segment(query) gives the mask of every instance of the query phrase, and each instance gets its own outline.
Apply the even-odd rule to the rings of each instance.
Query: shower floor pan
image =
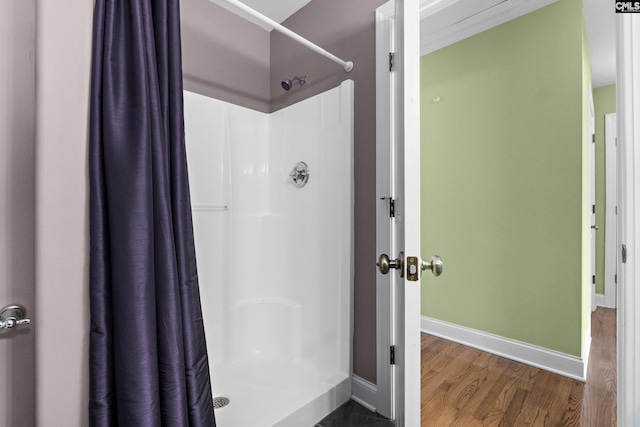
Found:
[[[230,402],[225,406],[215,410],[217,427],[297,427],[312,426],[348,400],[351,393],[351,382],[348,374],[339,373],[323,378],[318,375],[308,362],[300,361],[293,363],[289,360],[279,360],[275,358],[262,358],[234,364],[216,363],[212,369],[214,397],[226,397]]]

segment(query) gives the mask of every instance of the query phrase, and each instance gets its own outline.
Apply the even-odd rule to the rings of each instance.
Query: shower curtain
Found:
[[[89,157],[90,191],[90,293],[91,315],[90,340],[90,426],[215,426],[208,363],[197,276],[184,142],[181,56],[178,0],[96,0],[94,18]]]

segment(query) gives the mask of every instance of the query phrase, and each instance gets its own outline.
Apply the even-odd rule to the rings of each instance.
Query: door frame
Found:
[[[595,109],[591,82],[588,86],[588,133],[589,137],[588,162],[589,212],[589,242],[588,247],[590,275],[591,279],[589,297],[589,303],[592,313],[596,308],[596,257],[597,233],[596,210],[596,169],[595,124]]]
[[[640,142],[640,18],[632,14],[618,14],[616,24],[617,30],[616,47],[617,67],[618,161],[620,181],[618,183],[618,241],[627,247],[628,258],[626,263],[618,260],[617,327],[618,369],[618,382],[617,417],[620,426],[633,426],[640,422],[640,413],[635,409],[635,404],[640,398],[640,349],[636,349],[636,335],[640,333],[640,291],[635,292],[635,283],[640,284],[640,220],[637,216],[640,212],[640,196],[636,202],[635,190],[640,188],[640,176],[634,172],[640,170],[640,149],[634,149],[634,141]],[[419,400],[419,388],[414,399]],[[384,392],[379,386],[378,393]]]
[[[627,248],[627,262],[618,261],[617,328],[618,360],[618,380],[617,418],[620,426],[636,426],[640,421],[640,412],[636,406],[640,398],[640,351],[637,347],[640,331],[640,291],[636,291],[636,285],[640,285],[640,202],[635,193],[640,187],[640,177],[636,172],[640,172],[640,150],[636,146],[640,141],[640,17],[632,14],[617,14],[616,20],[617,96],[617,111],[618,163],[621,179],[618,183],[618,241]]]
[[[616,133],[617,121],[616,113],[611,113],[605,115],[605,169],[605,246],[604,255],[605,259],[604,266],[604,297],[601,305],[608,308],[616,308],[616,292],[618,253],[617,218],[617,184],[619,171],[618,167]]]
[[[392,103],[394,96],[393,89],[396,85],[394,73],[390,71],[390,59],[389,54],[395,51],[394,35],[395,17],[394,1],[389,1],[375,10],[376,54],[376,221],[376,254],[386,253],[395,258],[397,249],[391,244],[394,240],[393,229],[390,219],[390,202],[396,198],[395,189],[391,179],[394,173],[392,166],[394,162],[392,156],[395,150],[393,134],[394,110]],[[377,384],[376,411],[385,417],[393,419],[395,415],[393,406],[394,396],[393,390],[394,372],[390,357],[391,347],[395,342],[394,331],[396,326],[393,310],[393,294],[392,290],[396,283],[396,275],[393,271],[388,275],[376,274],[376,288]]]
[[[415,275],[409,276],[410,267],[405,268],[405,278],[398,281],[395,305],[397,326],[395,360],[395,375],[394,400],[396,404],[396,423],[398,427],[420,427],[421,403],[420,387],[421,357],[420,309],[421,299],[421,284],[419,268],[421,250],[420,224],[421,226],[420,157],[420,23],[419,0],[396,0],[396,21],[395,32],[396,47],[394,66],[397,82],[396,124],[398,166],[397,177],[398,199],[396,203],[396,218],[399,223],[397,241],[404,251],[407,264],[412,257],[417,261],[413,267]]]
[[[376,9],[376,23],[377,181],[377,254],[386,253],[394,259],[401,249],[405,254],[420,257],[420,136],[419,107],[419,23],[418,0],[395,0]],[[398,276],[395,270],[386,275],[377,274],[377,406],[378,412],[396,420],[396,426],[419,426],[420,420],[420,280],[409,281]],[[389,221],[389,197],[395,201],[395,216]],[[390,350],[393,345],[395,363],[391,365]]]

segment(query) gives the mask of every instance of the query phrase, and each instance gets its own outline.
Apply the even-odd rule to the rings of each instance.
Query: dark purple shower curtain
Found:
[[[95,0],[90,125],[90,289],[91,311],[90,347],[90,426],[150,427],[215,426],[208,363],[197,276],[185,152],[179,10],[179,0]]]

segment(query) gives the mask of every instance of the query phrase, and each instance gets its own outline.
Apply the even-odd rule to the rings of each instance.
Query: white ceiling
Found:
[[[278,23],[281,23],[312,0],[242,0],[242,3],[270,18]],[[246,15],[223,0],[209,0],[228,10],[239,15],[264,28],[269,32],[272,28],[254,18]]]
[[[615,16],[614,7],[614,2],[610,1],[596,0],[584,0],[584,10],[586,31],[592,70],[592,82],[594,88],[615,84],[616,80]]]
[[[615,83],[615,15],[613,2],[602,0],[583,0],[587,38],[592,68],[592,79],[594,88],[609,85]],[[437,22],[454,23],[461,20],[459,16],[459,9],[466,10],[470,16],[493,6],[509,7],[505,4],[512,2],[503,0],[474,0],[474,3],[465,3],[465,7],[461,8],[457,0],[420,0],[421,11],[433,5],[431,9],[438,11],[439,16]],[[245,4],[279,23],[281,23],[312,0],[242,0]],[[217,4],[243,16],[244,15],[222,0],[210,0]],[[247,18],[269,31],[273,28],[251,18]],[[526,0],[528,4],[537,3],[533,0]],[[423,21],[428,17],[420,13]],[[453,9],[458,9],[458,13],[451,13]],[[470,8],[469,4],[477,6]]]
[[[420,1],[420,55],[425,55],[512,20],[553,3],[559,0],[425,0]]]
[[[267,0],[269,1],[261,0],[243,0],[243,3],[269,17],[279,23],[281,23],[287,18],[309,3],[312,0]]]

